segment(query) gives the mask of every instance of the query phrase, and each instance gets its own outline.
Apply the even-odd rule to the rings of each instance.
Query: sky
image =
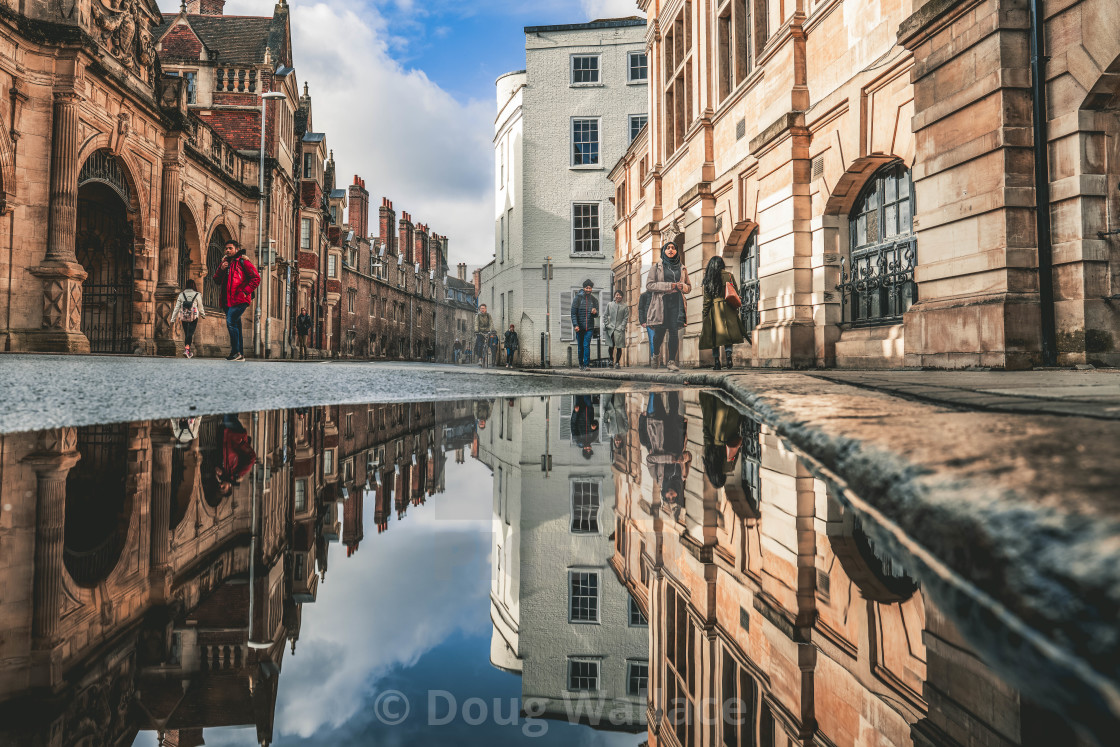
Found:
[[[375,208],[387,196],[398,212],[404,211],[450,239],[449,264],[482,265],[493,255],[493,122],[496,112],[494,82],[502,73],[525,68],[523,26],[582,22],[598,18],[640,15],[633,0],[422,0],[291,0],[292,32],[297,80],[309,83],[315,129],[326,133],[328,147],[334,151],[340,187],[350,183],[356,173],[365,179]],[[226,15],[272,15],[274,0],[227,0]],[[178,12],[178,0],[159,0],[164,12]]]

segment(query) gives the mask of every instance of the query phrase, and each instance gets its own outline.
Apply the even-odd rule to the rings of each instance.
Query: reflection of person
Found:
[[[626,408],[626,399],[623,393],[606,394],[603,404],[603,427],[606,434],[613,437],[627,435],[629,429]]]
[[[593,445],[597,439],[599,423],[595,416],[595,408],[591,394],[577,396],[573,398],[573,408],[571,416],[570,427],[573,442],[579,445],[584,459],[590,459],[593,455]]]
[[[679,370],[677,363],[679,342],[678,331],[683,325],[685,314],[685,295],[692,290],[688,272],[680,258],[680,245],[683,237],[665,244],[661,250],[661,261],[653,266],[647,277],[646,289],[653,293],[647,313],[647,323],[655,328],[654,348],[663,352],[666,367],[671,371]]]
[[[723,259],[717,256],[711,258],[707,266],[703,281],[703,294],[702,329],[699,345],[701,349],[713,349],[714,370],[721,370],[721,349],[726,353],[724,366],[728,369],[732,368],[732,346],[748,339],[737,308],[733,307],[724,297],[728,284],[738,292],[733,275],[726,270]]]
[[[616,290],[613,297],[613,301],[607,304],[603,318],[603,330],[609,346],[609,354],[608,367],[619,368],[623,348],[625,344],[626,328],[629,317],[629,307],[623,303],[623,295],[621,290]]]
[[[201,417],[183,417],[170,420],[174,440],[177,446],[185,446],[189,444],[198,437],[199,430],[201,423]]]
[[[474,412],[478,428],[485,428],[487,420],[490,418],[492,409],[491,403],[489,399],[481,399],[474,402]]]
[[[703,418],[704,470],[709,482],[716,488],[724,488],[728,476],[734,473],[737,461],[742,445],[742,415],[738,410],[715,395],[701,391],[699,398]]]
[[[642,420],[645,432],[644,443],[648,445],[649,453],[646,462],[651,476],[660,489],[662,501],[670,506],[676,515],[683,506],[684,482],[688,475],[692,456],[686,449],[686,431],[687,421],[681,413],[678,392],[652,393]]]
[[[249,471],[256,460],[256,454],[252,446],[250,437],[236,414],[228,414],[223,417],[222,452],[222,462],[216,470],[219,494],[224,497],[232,493],[233,489]]]

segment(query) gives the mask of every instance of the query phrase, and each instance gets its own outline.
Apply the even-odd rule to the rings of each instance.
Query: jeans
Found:
[[[645,330],[648,336],[650,350],[650,354],[651,358],[656,355],[656,348],[654,344],[655,334],[655,329],[651,326],[647,326]]]
[[[506,356],[506,365],[512,365],[515,349],[511,347],[505,348]]]
[[[665,362],[676,362],[678,355],[678,348],[679,344],[677,327],[668,325],[658,325],[656,329],[654,340],[654,345],[655,349],[661,349],[663,343],[665,343]]]
[[[576,333],[578,344],[578,358],[580,367],[588,367],[590,360],[590,346],[593,333],[593,330],[582,330]]]
[[[243,338],[241,322],[241,316],[247,308],[249,304],[238,304],[228,308],[226,312],[227,327],[230,340],[231,354],[243,354]]]
[[[196,321],[186,321],[182,322],[182,326],[185,340],[185,347],[191,346],[198,322]]]

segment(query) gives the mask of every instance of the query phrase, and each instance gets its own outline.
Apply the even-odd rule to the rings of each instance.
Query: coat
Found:
[[[585,332],[596,327],[596,318],[599,314],[599,302],[596,293],[586,294],[582,289],[574,295],[570,311],[573,327]]]
[[[309,314],[299,314],[296,319],[296,330],[299,335],[306,335],[314,324]]]
[[[626,327],[629,316],[629,307],[625,304],[612,301],[607,304],[602,322],[606,338],[610,347],[618,348],[625,345],[626,333]]]
[[[671,288],[672,283],[664,281],[664,268],[662,262],[655,263],[647,276],[646,289],[652,293],[647,314],[646,323],[651,326],[661,326],[665,324],[664,314],[665,296],[674,293],[681,293]],[[681,310],[685,308],[685,294],[690,293],[692,289],[687,269],[681,262],[681,283],[685,284],[684,292],[681,296]]]
[[[639,295],[638,310],[638,320],[640,325],[645,326],[647,325],[647,318],[649,305],[652,297],[652,291],[645,291]]]
[[[721,295],[712,299],[705,291],[702,314],[702,328],[699,343],[700,349],[712,349],[721,348],[744,342],[749,337],[743,326],[738,310],[728,303]],[[723,269],[721,285],[724,289],[729,281],[738,291],[733,275]]]
[[[486,333],[492,330],[492,318],[489,312],[479,312],[475,319],[475,333]]]
[[[221,284],[222,291],[220,301],[222,309],[227,309],[233,306],[251,303],[253,294],[262,281],[260,275],[253,263],[245,256],[244,250],[239,250],[229,262],[227,268],[223,270],[220,265],[214,274],[213,280]]]
[[[504,335],[504,347],[508,349],[515,350],[519,350],[519,339],[516,331],[507,330]]]

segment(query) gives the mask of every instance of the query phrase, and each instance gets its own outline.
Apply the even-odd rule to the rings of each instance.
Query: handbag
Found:
[[[741,299],[734,285],[731,281],[727,281],[725,285],[724,296],[724,300],[731,306],[736,309],[740,308],[742,303]]]

